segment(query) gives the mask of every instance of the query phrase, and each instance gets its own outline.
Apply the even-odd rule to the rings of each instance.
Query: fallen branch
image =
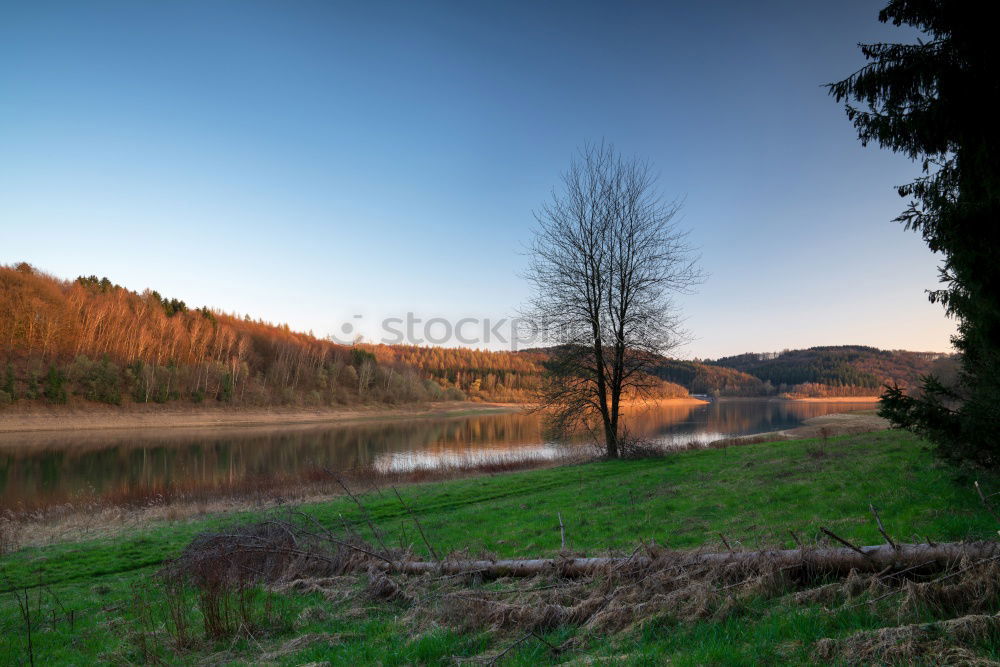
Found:
[[[407,561],[383,562],[378,566],[398,573],[418,575],[426,573],[456,574],[475,572],[489,578],[510,576],[529,577],[551,572],[568,578],[592,575],[626,564],[641,568],[659,565],[687,564],[698,565],[751,565],[757,562],[775,567],[802,568],[815,573],[845,575],[852,571],[875,573],[905,568],[938,571],[946,570],[965,557],[975,560],[1000,557],[1000,542],[973,542],[969,543],[907,544],[865,546],[861,547],[744,551],[717,553],[675,553],[657,557],[613,557],[487,560],[460,560],[439,562]]]

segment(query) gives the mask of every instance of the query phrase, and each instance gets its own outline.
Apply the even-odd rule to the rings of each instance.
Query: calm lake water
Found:
[[[152,494],[233,489],[254,480],[273,479],[303,480],[325,469],[340,471],[371,465],[382,471],[401,471],[442,466],[472,466],[490,460],[542,460],[559,458],[580,445],[546,442],[537,416],[517,414],[495,414],[459,417],[386,421],[334,426],[311,425],[219,430],[104,431],[54,435],[30,434],[22,444],[9,435],[0,446],[0,509],[28,509],[68,502],[138,498]],[[661,404],[630,417],[630,431],[667,446],[791,428],[810,417],[873,407],[871,403],[805,403],[758,400],[725,400],[707,404]]]

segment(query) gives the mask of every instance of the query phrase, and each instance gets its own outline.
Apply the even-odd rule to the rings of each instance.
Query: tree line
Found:
[[[127,402],[210,401],[248,405],[330,405],[363,401],[395,402],[465,398],[456,385],[429,379],[401,360],[378,359],[368,350],[344,346],[275,324],[202,308],[190,308],[182,301],[164,298],[155,291],[133,292],[104,278],[84,277],[65,282],[25,264],[0,267],[0,367],[0,405],[26,398],[65,404],[72,396],[112,404]]]
[[[751,353],[721,358],[706,363],[715,366],[736,369],[769,384],[780,393],[790,391],[797,385],[825,385],[831,391],[843,391],[844,387],[855,388],[866,395],[880,392],[885,384],[898,384],[904,387],[915,387],[939,359],[948,356],[942,354],[880,349],[866,346],[822,346],[799,350],[786,350],[779,353]],[[829,393],[826,395],[851,395],[840,393]]]

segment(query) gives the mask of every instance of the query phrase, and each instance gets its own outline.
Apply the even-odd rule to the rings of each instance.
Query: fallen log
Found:
[[[594,575],[623,567],[646,568],[702,565],[707,566],[782,569],[798,569],[809,573],[844,576],[853,570],[863,573],[890,572],[904,569],[920,573],[944,571],[965,559],[976,561],[994,559],[1000,560],[1000,542],[908,544],[865,546],[856,548],[805,548],[782,550],[737,551],[720,553],[670,552],[655,556],[485,560],[395,561],[377,563],[378,568],[403,574],[453,574],[474,573],[487,578],[512,577],[528,577],[549,573],[571,578]]]

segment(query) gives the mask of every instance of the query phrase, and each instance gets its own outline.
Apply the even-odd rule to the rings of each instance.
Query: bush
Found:
[[[442,400],[444,395],[444,390],[438,383],[430,379],[424,379],[424,391],[429,400],[435,401],[438,400]]]
[[[29,374],[25,396],[27,399],[37,399],[41,394],[41,389],[38,378],[38,372],[33,369],[29,370]]]
[[[444,392],[444,400],[452,400],[461,401],[466,400],[467,396],[462,390],[456,387],[448,387]]]
[[[297,402],[297,398],[294,390],[290,387],[285,387],[280,390],[279,401],[280,405],[295,405]]]
[[[234,387],[232,374],[227,372],[222,379],[218,400],[224,402],[232,402],[233,398]]]
[[[340,375],[340,380],[343,385],[355,389],[358,385],[358,377],[356,369],[352,366],[345,366]]]
[[[44,393],[45,397],[51,402],[61,404],[65,404],[68,398],[65,386],[66,376],[53,365],[50,365],[48,373],[46,377]]]
[[[13,400],[10,394],[4,390],[0,390],[0,407],[12,404]]]
[[[17,398],[15,382],[15,375],[13,365],[12,363],[8,363],[6,369],[3,391],[8,394],[11,401],[16,400]]]
[[[70,367],[69,377],[78,385],[78,391],[88,400],[116,405],[121,405],[121,385],[119,368],[105,357],[100,363],[93,362],[84,355],[79,355]]]

